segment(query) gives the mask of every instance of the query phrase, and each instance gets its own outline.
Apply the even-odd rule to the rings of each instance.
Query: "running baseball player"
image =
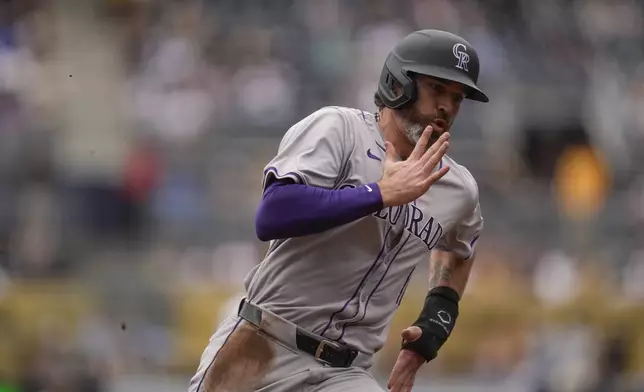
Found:
[[[297,391],[383,391],[370,371],[374,354],[383,347],[391,320],[404,295],[411,276],[419,263],[430,262],[429,290],[416,322],[402,332],[401,350],[388,381],[388,389],[398,392],[411,391],[418,368],[435,358],[450,335],[459,314],[459,305],[473,262],[475,245],[483,226],[477,184],[468,171],[446,155],[451,127],[464,98],[486,102],[488,98],[477,86],[479,62],[476,51],[465,39],[445,31],[425,30],[412,33],[399,42],[386,59],[375,96],[376,114],[343,107],[323,107],[300,121],[286,132],[275,156],[264,169],[263,198],[255,218],[258,238],[271,243],[264,260],[249,273],[245,280],[246,295],[237,311],[219,325],[203,354],[197,371],[190,383],[189,392],[256,391],[268,392]]]

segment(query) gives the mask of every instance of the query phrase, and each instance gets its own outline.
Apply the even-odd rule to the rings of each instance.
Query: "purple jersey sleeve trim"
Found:
[[[296,172],[289,172],[283,175],[280,175],[277,170],[277,168],[271,166],[265,169],[264,173],[263,182],[263,188],[265,188],[265,184],[270,183],[270,180],[277,180],[277,181],[285,179],[293,179],[296,183],[307,184],[306,180],[300,173]]]
[[[255,224],[257,237],[263,241],[299,237],[319,233],[351,222],[383,209],[382,199],[379,188],[376,183],[354,187],[332,190],[300,184],[296,184],[286,181],[273,181],[265,191],[256,216]]]

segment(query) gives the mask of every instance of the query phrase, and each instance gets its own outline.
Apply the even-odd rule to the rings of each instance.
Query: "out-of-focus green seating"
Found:
[[[194,371],[210,337],[220,321],[220,314],[227,303],[236,292],[232,288],[221,286],[184,286],[173,290],[171,301],[173,307],[174,333],[174,362],[172,366],[174,370],[190,372]]]
[[[35,349],[44,342],[73,342],[77,335],[77,329],[82,319],[91,312],[94,299],[91,293],[78,283],[71,281],[37,280],[39,281],[22,281],[12,285],[0,300],[0,375],[7,379],[12,380],[19,376],[22,362]]]

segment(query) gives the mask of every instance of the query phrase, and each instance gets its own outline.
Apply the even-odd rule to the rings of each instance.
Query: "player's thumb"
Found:
[[[418,327],[416,326],[412,326],[403,330],[401,334],[402,338],[405,342],[411,342],[415,341],[420,338],[422,334],[422,330]]]
[[[390,161],[396,161],[397,159],[397,154],[395,148],[391,142],[385,141],[386,155],[386,159]]]

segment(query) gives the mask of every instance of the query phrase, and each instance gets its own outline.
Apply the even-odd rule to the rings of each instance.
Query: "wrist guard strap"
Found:
[[[458,293],[454,290],[448,287],[441,286],[430,290],[425,300],[424,306],[418,318],[413,324],[422,330],[422,334],[420,338],[413,342],[403,342],[402,348],[414,351],[423,357],[428,362],[434,359],[437,355],[438,351],[442,346],[450,335],[458,315],[458,303],[460,299]]]

